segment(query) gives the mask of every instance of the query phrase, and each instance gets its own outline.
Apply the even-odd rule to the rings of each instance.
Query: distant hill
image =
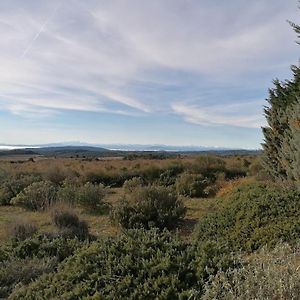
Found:
[[[105,154],[111,153],[113,151],[104,148],[88,146],[61,146],[57,147],[45,147],[34,149],[34,151],[40,155],[47,156],[72,157],[70,156],[79,157],[93,157],[102,156]]]
[[[224,156],[229,155],[260,155],[261,150],[230,149],[222,148],[213,148],[197,146],[178,146],[156,145],[140,145],[136,144],[132,145],[114,144],[106,145],[106,147],[101,147],[99,146],[80,143],[80,145],[67,145],[56,143],[58,144],[36,145],[31,146],[21,145],[0,145],[0,156],[9,156],[26,155],[50,157],[62,157],[85,158],[108,157],[122,156],[126,157],[130,156],[135,157],[154,157],[173,157],[179,155],[211,154]],[[12,148],[16,146],[16,150]]]

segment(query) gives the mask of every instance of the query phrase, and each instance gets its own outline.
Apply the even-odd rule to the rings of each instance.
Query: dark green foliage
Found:
[[[11,200],[12,205],[18,205],[30,210],[37,211],[45,210],[53,205],[56,201],[56,195],[57,191],[56,187],[54,187],[52,183],[47,181],[43,181],[39,182],[35,182],[28,186],[24,190]]]
[[[22,259],[15,258],[12,260],[8,260],[1,263],[0,268],[0,298],[5,299],[12,291],[16,286],[20,286],[28,284],[35,279],[44,273],[49,273],[55,270],[56,265],[57,267],[57,262],[56,258],[48,258],[40,259],[36,258]]]
[[[12,291],[17,289],[22,286],[30,283],[43,274],[55,271],[59,263],[79,249],[83,244],[76,239],[48,238],[42,236],[27,239],[23,241],[19,240],[14,240],[11,244],[1,245],[0,250],[0,298],[7,298]]]
[[[208,176],[217,172],[224,172],[226,168],[226,164],[224,160],[215,156],[207,155],[198,156],[195,162],[192,166],[192,173],[199,173],[205,175],[203,176]]]
[[[263,129],[265,139],[265,143],[263,144],[264,152],[264,164],[270,175],[276,180],[293,182],[300,186],[300,147],[299,149],[300,141],[300,69],[294,66],[292,67],[293,75],[293,79],[283,82],[276,80],[274,82],[274,88],[269,90],[269,98],[267,99],[269,106],[265,108],[265,115],[267,120],[268,126]],[[295,30],[299,35],[299,26],[293,25]]]
[[[246,185],[235,190],[224,198],[219,201],[220,210],[212,215],[207,216],[199,222],[195,230],[195,238],[200,241],[215,240],[226,243],[233,250],[254,250],[259,248],[264,245],[274,245],[280,240],[288,242],[293,242],[300,238],[300,193],[294,190],[284,191],[278,187],[261,184],[255,184],[251,185]]]
[[[82,206],[86,208],[91,211],[100,211],[104,208],[105,204],[103,200],[106,194],[106,191],[104,185],[100,184],[93,184],[88,182],[83,186],[79,187],[76,194],[76,198],[78,203]]]
[[[64,210],[55,210],[53,214],[53,221],[55,225],[59,228],[60,232],[59,232],[61,236],[72,238],[76,237],[79,239],[85,239],[89,236],[87,223],[84,221],[80,221],[77,215],[71,211],[66,210],[62,209]]]
[[[208,186],[212,184],[212,180],[200,174],[190,174],[184,173],[186,174],[181,174],[177,179],[175,185],[177,193],[180,195],[192,197],[205,197],[209,194],[207,190]]]
[[[77,198],[77,193],[80,186],[78,184],[71,181],[67,181],[65,180],[62,185],[58,190],[57,194],[57,198],[58,202],[72,205],[76,204]]]
[[[156,227],[161,229],[166,228],[170,229],[176,227],[179,221],[184,217],[186,210],[185,206],[173,191],[172,189],[160,186],[148,186],[135,189],[132,193],[123,199],[118,207],[114,210],[113,215],[114,220],[125,229],[142,227],[148,229],[151,227]]]
[[[118,238],[95,242],[82,250],[61,264],[56,273],[43,275],[39,279],[27,286],[18,290],[12,295],[10,299],[37,299],[41,298],[52,299],[168,299],[199,299],[205,278],[211,274],[215,274],[220,269],[225,270],[228,265],[221,262],[223,254],[221,247],[215,250],[213,242],[209,245],[195,249],[195,247],[178,239],[167,232],[159,232],[155,230],[146,231],[140,230],[134,230]],[[202,267],[209,264],[209,268]]]
[[[178,164],[174,164],[162,172],[159,177],[159,184],[166,186],[170,186],[174,184],[175,184],[177,176],[183,172],[184,171],[184,167],[183,166]]]
[[[0,185],[0,205],[9,205],[12,198],[16,196],[18,194],[25,188],[34,182],[40,181],[40,177],[38,176],[21,174],[16,176],[11,176],[2,181]]]

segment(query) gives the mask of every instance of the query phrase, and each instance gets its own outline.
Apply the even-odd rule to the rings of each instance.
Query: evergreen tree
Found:
[[[293,78],[290,80],[283,82],[276,80],[274,82],[274,88],[269,90],[269,97],[267,100],[269,104],[264,110],[268,125],[263,130],[265,141],[263,145],[264,151],[264,164],[270,175],[275,179],[281,181],[288,181],[297,183],[300,187],[300,71],[299,67],[292,66]],[[300,37],[300,26],[290,23],[299,37]]]

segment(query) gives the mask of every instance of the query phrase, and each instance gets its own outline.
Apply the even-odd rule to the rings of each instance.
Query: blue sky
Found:
[[[300,24],[297,0],[230,0],[226,1],[182,0],[85,0],[0,0],[0,142],[33,144],[66,141],[79,141],[93,143],[125,143],[218,146],[225,147],[259,148],[262,141],[261,128],[265,123],[262,111],[273,78],[286,79],[290,77],[289,65],[298,63],[299,49],[295,42],[296,36],[286,21],[288,19]]]

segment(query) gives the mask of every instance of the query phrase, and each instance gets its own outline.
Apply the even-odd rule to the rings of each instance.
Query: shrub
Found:
[[[0,205],[9,205],[12,198],[16,196],[18,194],[25,188],[34,182],[40,181],[40,177],[31,175],[26,175],[22,174],[24,175],[20,175],[8,178],[0,185]]]
[[[73,212],[65,209],[61,210],[55,209],[52,215],[53,222],[60,230],[60,234],[65,237],[69,237],[72,238],[76,237],[80,239],[85,239],[89,236],[87,223],[84,221],[80,221],[77,215]]]
[[[212,242],[196,247],[192,244],[183,241],[166,230],[162,231],[156,229],[146,230],[128,230],[125,235],[112,239],[99,240],[77,251],[75,255],[64,261],[55,273],[45,274],[30,284],[17,290],[11,295],[10,299],[24,299],[28,298],[37,299],[41,298],[54,299],[164,299],[199,299],[203,291],[203,284],[210,275],[214,275],[221,270],[225,271],[229,266],[234,267],[232,260],[224,259],[224,248]]]
[[[300,214],[300,193],[295,190],[291,190],[287,191],[275,186],[270,186],[260,183],[255,184],[250,184],[236,188],[218,201],[220,209],[215,213],[209,215],[200,220],[195,229],[195,238],[200,241],[211,240],[222,240],[229,245],[234,250],[255,250],[266,244],[273,246],[281,240],[288,242],[295,242],[300,236],[300,226],[299,222]]]
[[[192,197],[204,197],[208,195],[208,193],[206,190],[211,183],[211,180],[207,178],[202,175],[196,174],[189,174],[185,173],[178,177],[175,184],[176,190],[179,195],[187,196]]]
[[[161,229],[166,228],[170,229],[175,227],[180,220],[184,217],[186,210],[184,204],[180,201],[175,193],[169,188],[158,186],[148,186],[146,187],[138,188],[123,200],[118,207],[114,210],[113,215],[114,220],[120,224],[124,229],[142,227],[148,229],[153,226]]]
[[[225,166],[226,164],[224,160],[215,156],[209,155],[201,155],[196,158],[195,162],[191,167],[191,168],[193,172],[202,174],[206,176],[218,172],[224,172],[225,170]]]
[[[79,188],[78,184],[73,183],[75,182],[66,181],[66,179],[63,183],[62,187],[58,189],[57,196],[58,203],[59,202],[69,204],[75,204],[76,202],[77,195]]]
[[[99,184],[86,183],[84,186],[80,187],[78,191],[76,196],[77,198],[77,202],[82,206],[86,208],[91,211],[98,211],[104,208],[105,207],[104,198],[106,194],[106,190],[104,186],[105,185]]]
[[[44,176],[45,180],[48,181],[49,181],[56,185],[59,185],[67,178],[66,171],[64,170],[60,167],[56,165],[55,165],[50,167],[45,171]]]
[[[201,299],[205,300],[214,299],[226,299],[230,300],[249,299],[265,300],[266,299],[298,299],[300,294],[300,287],[299,259],[299,246],[295,249],[285,244],[280,244],[271,252],[265,248],[247,259],[243,258],[239,258],[241,262],[241,267],[228,269],[227,271],[220,271],[215,275],[210,278],[205,287],[205,293]]]
[[[43,274],[55,271],[60,263],[66,258],[71,255],[84,244],[76,239],[54,238],[48,238],[44,236],[36,236],[33,238],[29,238],[25,240],[14,240],[7,244],[1,243],[0,248],[0,298],[7,299],[12,291],[16,292],[21,287],[30,283]]]
[[[141,187],[145,184],[144,183],[143,180],[139,177],[134,177],[134,178],[126,180],[123,185],[125,192],[129,193],[133,192],[136,188]]]
[[[182,165],[179,165],[175,164],[173,165],[172,165],[162,172],[159,177],[159,184],[166,186],[170,186],[174,184],[178,175],[184,171],[184,169]]]
[[[177,238],[173,238],[171,234],[166,232],[160,233],[155,230],[147,232],[140,230],[134,230],[119,238],[95,242],[78,253],[61,265],[57,273],[46,274],[30,284],[18,290],[12,295],[10,299],[23,299],[29,297],[36,299],[40,298],[75,299],[187,299],[195,293],[194,288],[197,284],[196,275],[192,264],[193,256],[190,252],[188,244],[183,243]]]
[[[41,275],[45,273],[49,273],[54,271],[58,261],[54,258],[37,259],[39,258],[22,259],[15,258],[15,259],[6,261],[1,264],[0,269],[0,299],[6,299],[13,290],[24,285],[28,284],[32,281],[37,278]]]
[[[8,234],[12,239],[21,240],[25,240],[25,239],[30,237],[37,232],[37,227],[32,223],[21,221],[17,221],[10,225],[10,226],[8,229]]]
[[[19,205],[31,210],[35,211],[40,210],[44,210],[48,208],[55,203],[56,199],[56,188],[50,182],[46,181],[38,182],[33,183],[11,200],[11,203],[15,205]]]

